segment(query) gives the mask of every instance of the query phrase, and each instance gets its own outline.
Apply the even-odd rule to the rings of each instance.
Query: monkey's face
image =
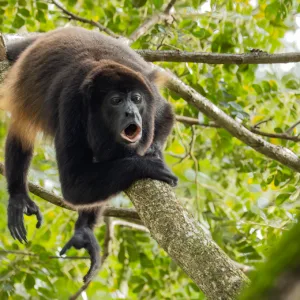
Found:
[[[145,114],[147,103],[147,98],[149,97],[142,89],[134,88],[129,89],[124,89],[112,90],[106,94],[102,102],[101,117],[104,121],[108,129],[117,143],[125,144],[130,147],[136,147],[143,136],[143,119],[146,118]]]
[[[88,109],[88,124],[87,128],[88,142],[96,158],[104,151],[112,153],[115,149],[119,155],[123,150],[136,153],[143,155],[151,143],[154,135],[155,100],[155,96],[152,85],[142,74],[135,72],[127,67],[111,61],[100,61],[97,66],[88,73],[82,84],[80,89],[83,95],[84,103],[87,103]],[[116,148],[121,148],[121,151],[117,151]]]

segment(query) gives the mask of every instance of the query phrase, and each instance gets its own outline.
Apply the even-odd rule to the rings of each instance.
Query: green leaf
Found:
[[[265,15],[267,19],[271,20],[275,20],[277,16],[278,12],[280,8],[280,6],[279,2],[275,1],[274,2],[266,6],[265,11]]]
[[[77,4],[77,0],[68,0],[68,4],[67,5],[71,7]]]
[[[36,18],[39,22],[44,23],[46,22],[46,20],[44,12],[42,10],[38,10],[37,15],[36,13]]]
[[[18,28],[22,27],[25,23],[25,20],[18,14],[17,14],[14,20],[12,25],[13,27],[18,29]]]
[[[238,103],[231,101],[227,103],[236,110],[239,111],[243,111],[243,109]]]
[[[151,260],[149,260],[149,258],[143,253],[141,253],[140,256],[140,260],[142,268],[152,268],[153,266],[153,264]]]
[[[48,5],[46,3],[42,2],[38,2],[36,3],[38,10],[47,10],[48,9]]]
[[[192,34],[196,37],[200,39],[200,40],[205,39],[211,36],[211,33],[207,30],[203,28],[199,28],[201,29],[198,29],[194,31],[192,31]]]
[[[33,276],[29,274],[27,274],[24,284],[24,285],[27,291],[28,290],[33,289],[35,284],[35,280]]]
[[[287,81],[285,85],[287,88],[297,90],[299,89],[299,81],[295,79],[291,79]]]
[[[132,3],[133,6],[137,8],[139,8],[145,5],[147,1],[148,0],[133,0]]]
[[[290,195],[289,193],[285,193],[281,194],[277,196],[275,202],[276,200],[276,205],[280,205],[285,202],[285,201],[289,199]]]
[[[160,9],[163,5],[164,1],[162,0],[152,0],[154,5],[156,9]]]
[[[27,9],[23,8],[19,8],[21,9],[18,9],[18,14],[19,12],[22,16],[26,17],[30,17],[30,13]]]

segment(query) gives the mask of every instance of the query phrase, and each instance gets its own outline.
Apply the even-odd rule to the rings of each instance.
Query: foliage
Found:
[[[299,277],[299,269],[300,261],[299,256],[300,246],[298,241],[299,237],[300,224],[296,223],[292,229],[285,233],[273,250],[266,263],[260,264],[258,270],[251,280],[256,284],[250,288],[249,288],[242,294],[241,299],[247,300],[253,299],[258,296],[261,300],[274,298],[281,299],[298,297],[300,295],[294,290]],[[295,296],[287,295],[290,293]]]
[[[252,265],[264,259],[283,232],[295,222],[299,204],[298,174],[256,152],[233,137],[226,130],[196,126],[187,126],[177,122],[165,151],[166,160],[180,180],[176,193],[182,203],[211,233],[214,239],[228,254],[231,258],[241,263]],[[248,52],[254,47],[268,52],[297,50],[297,44],[286,38],[299,31],[300,6],[296,0],[248,0],[176,1],[173,23],[163,22],[156,25],[131,45],[137,49],[149,49],[236,53]],[[299,98],[300,82],[295,75],[299,72],[299,65],[215,65],[184,63],[159,63],[163,67],[169,68],[183,80],[234,118],[248,127],[271,117],[271,121],[261,125],[261,131],[283,133],[298,120],[299,110],[295,102]],[[0,299],[64,299],[77,291],[81,284],[81,280],[87,269],[88,260],[64,260],[50,257],[58,254],[60,248],[71,236],[76,214],[56,207],[40,199],[36,199],[43,212],[45,219],[43,227],[37,231],[34,227],[35,219],[25,217],[31,243],[23,246],[12,240],[7,229],[5,217],[0,220]],[[99,275],[86,292],[90,299],[109,299],[125,297],[129,299],[203,299],[202,295],[192,281],[178,268],[146,233],[120,226],[115,228],[112,251]],[[121,36],[127,37],[148,17],[162,10],[166,2],[157,0],[112,1],[88,0],[63,0],[62,5],[76,15],[99,22]],[[90,25],[76,22],[67,18],[51,1],[0,0],[0,32],[9,33],[32,31],[49,31],[60,26],[77,25],[96,30]],[[53,147],[49,144],[40,143],[36,148],[30,176],[31,180],[55,192],[60,193]],[[174,106],[176,114],[193,117],[208,123],[208,119],[176,95],[164,89],[163,94]],[[8,198],[2,177],[0,195],[0,214],[4,217]],[[0,128],[1,149],[0,153],[3,160],[3,147],[8,119],[2,112]],[[296,153],[300,152],[298,143],[271,138],[270,142],[287,147]],[[120,195],[111,204],[117,206],[130,206],[129,200]],[[101,225],[96,231],[99,241],[103,245],[105,226]],[[5,249],[32,253],[36,256],[23,255],[19,253],[4,254]],[[72,249],[67,255],[86,255]],[[295,128],[293,134],[298,134],[299,129]]]

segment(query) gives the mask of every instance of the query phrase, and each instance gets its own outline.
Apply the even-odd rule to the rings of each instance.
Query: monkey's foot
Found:
[[[60,252],[60,256],[61,255],[65,254],[67,250],[71,248],[72,246],[77,249],[81,249],[82,248],[86,249],[90,256],[91,264],[90,268],[87,274],[83,277],[84,282],[90,282],[98,270],[101,264],[100,253],[99,255],[100,249],[99,245],[91,228],[87,227],[80,227],[82,228],[75,229],[75,232],[73,236],[67,243]]]
[[[8,227],[13,238],[19,240],[22,244],[23,240],[27,244],[27,239],[26,237],[27,233],[24,224],[24,214],[29,216],[36,215],[37,221],[36,228],[39,228],[41,226],[43,218],[41,213],[37,205],[25,194],[21,194],[12,197],[9,199],[7,211],[8,219]]]

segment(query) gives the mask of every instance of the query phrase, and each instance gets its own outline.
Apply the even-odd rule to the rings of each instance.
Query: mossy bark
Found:
[[[207,236],[196,220],[192,218],[177,200],[171,187],[164,183],[147,179],[139,181],[132,185],[126,192],[133,203],[143,222],[150,231],[151,235],[158,243],[170,256],[193,280],[204,293],[208,299],[216,300],[236,299],[244,285],[248,282],[247,278],[236,266],[231,260],[216,244],[211,238]]]

